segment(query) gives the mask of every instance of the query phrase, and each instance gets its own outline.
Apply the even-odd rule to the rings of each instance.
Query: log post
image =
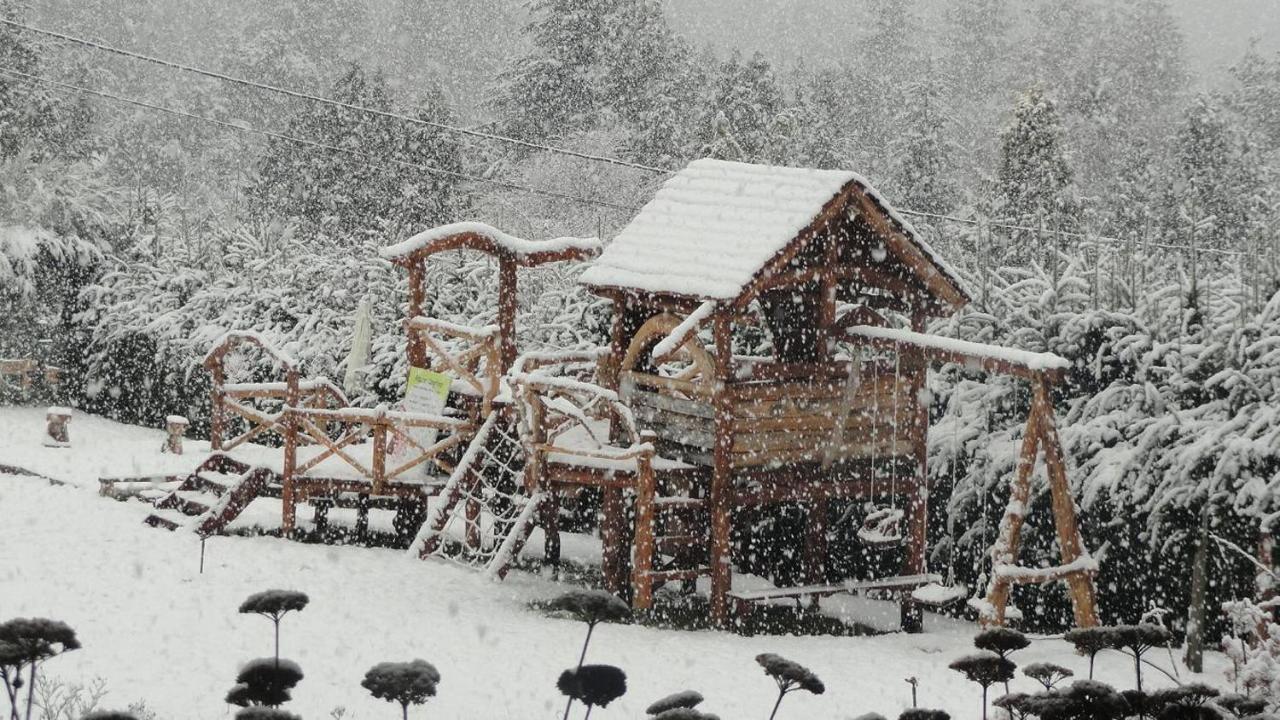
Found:
[[[1066,463],[1059,436],[1056,429],[1051,396],[1048,383],[1042,375],[1034,381],[1034,400],[1042,409],[1039,425],[1040,440],[1044,450],[1045,464],[1049,480],[1055,523],[1063,565],[1070,565],[1086,554],[1077,519],[1074,499],[1071,493],[1066,471]],[[1084,628],[1097,626],[1096,594],[1091,573],[1082,571],[1068,574],[1065,578],[1071,595],[1076,626]]]
[[[167,437],[161,451],[177,455],[183,455],[183,440],[189,423],[188,419],[182,416],[175,415],[171,415],[166,418],[166,429]]]
[[[1037,458],[1039,439],[1039,417],[1043,411],[1037,399],[1033,398],[1022,440],[1015,478],[1010,490],[1010,497],[1000,524],[997,540],[990,550],[992,565],[987,599],[993,615],[983,615],[980,619],[984,626],[1003,626],[1005,621],[1005,610],[1011,590],[1011,581],[998,575],[998,569],[1003,565],[1015,565],[1021,530],[1025,522],[1030,496],[1030,479]]]
[[[498,316],[501,368],[504,373],[513,365],[517,355],[516,340],[516,317],[518,300],[517,267],[515,258],[509,253],[503,253],[499,258]]]
[[[380,495],[385,492],[386,476],[387,439],[387,426],[390,421],[386,416],[386,409],[383,405],[377,409],[377,416],[373,424],[371,480],[371,489],[373,494]]]
[[[223,388],[225,380],[225,375],[220,356],[210,369],[212,377],[211,396],[210,443],[211,450],[218,451],[223,448],[223,436],[226,419],[226,414],[224,406],[225,400],[225,392]]]
[[[639,610],[647,610],[652,606],[653,588],[652,568],[656,549],[655,522],[656,477],[652,466],[652,452],[646,452],[637,458],[637,473],[635,493],[635,529],[634,552],[632,565],[633,607]],[[640,441],[651,444],[656,442],[657,436],[653,431],[643,431]]]
[[[426,291],[425,284],[427,258],[414,258],[408,265],[410,298],[408,312],[408,320],[424,315],[426,307]],[[427,351],[426,344],[420,334],[425,331],[410,329],[406,323],[406,328],[408,336],[407,349],[407,358],[410,367],[426,368],[427,364]]]
[[[827,533],[830,502],[826,499],[815,499],[808,507],[806,522],[805,547],[805,564],[806,582],[810,584],[821,584],[826,582],[826,560],[828,552]]]
[[[903,352],[910,377],[908,401],[912,409],[911,432],[914,470],[907,510],[907,524],[908,549],[904,562],[904,575],[917,575],[927,572],[927,541],[929,492],[927,471],[929,406],[925,399],[928,368],[928,363],[922,351],[917,348],[900,348],[898,352]],[[906,633],[923,632],[923,613],[919,605],[911,600],[910,593],[903,593],[900,600],[900,616],[902,628]],[[912,318],[912,329],[916,332],[925,332],[926,317],[917,311]]]
[[[69,408],[57,406],[47,407],[46,420],[46,431],[43,445],[47,447],[64,448],[71,445],[67,426],[71,419],[73,413]]]
[[[540,521],[544,534],[544,564],[554,567],[558,567],[561,557],[561,541],[559,529],[560,497],[558,493],[553,490],[548,490],[540,510]]]
[[[729,613],[729,593],[732,588],[731,538],[733,501],[732,474],[732,399],[727,385],[731,376],[732,354],[732,331],[729,315],[721,310],[713,318],[713,332],[715,348],[715,370],[713,403],[715,408],[715,440],[713,454],[713,468],[710,495],[711,528],[710,557],[711,584],[710,615],[714,626],[725,627]]]
[[[625,511],[622,491],[619,487],[605,486],[602,493],[602,520],[600,528],[603,549],[602,558],[602,571],[605,590],[620,597],[625,593],[627,583],[623,567],[625,562],[624,555],[627,549],[624,544],[623,524]]]
[[[297,463],[298,425],[295,408],[300,399],[299,380],[297,370],[289,367],[286,378],[286,397],[281,419],[284,432],[282,491],[282,532],[286,537],[294,532],[296,524],[297,487],[295,475]]]

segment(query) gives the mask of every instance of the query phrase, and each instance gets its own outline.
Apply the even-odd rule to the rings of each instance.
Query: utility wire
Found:
[[[985,221],[942,214],[911,210],[894,207],[901,214],[938,220],[943,220],[976,226],[984,225],[989,227],[1043,234],[1051,234],[1094,242],[1103,242],[1113,245],[1125,245],[1129,241],[1109,236],[1059,230],[1043,229],[1004,222]],[[1220,249],[1199,247],[1150,241],[1134,241],[1135,247],[1145,246],[1174,250],[1193,250],[1198,253],[1234,256],[1244,255],[1245,252]]]
[[[581,152],[565,148],[541,144],[501,135],[431,121],[407,115],[352,104],[328,98],[242,78],[103,44],[90,40],[54,31],[40,28],[1,17],[0,23],[16,28],[114,54],[245,86],[355,111],[422,125],[445,131],[487,140],[511,144],[530,149],[565,155],[644,171],[657,174],[672,174],[673,170],[628,161],[617,158]]]
[[[246,124],[231,122],[75,85],[0,66],[0,72],[14,77],[45,84],[175,116],[205,122],[222,127],[316,148],[348,154],[378,163],[391,163],[436,174],[450,176],[469,181],[494,185],[523,192],[592,205],[633,212],[636,207],[508,182],[391,158],[382,158],[359,151],[253,127]]]
[[[392,112],[384,111],[245,79],[115,47],[87,39],[37,27],[0,17],[0,23],[45,36],[114,54],[245,86],[355,111],[422,125],[449,132],[599,162],[665,175],[674,174],[674,170],[542,144],[473,129],[458,127]],[[1050,230],[1000,222],[986,222],[985,226],[1041,234],[1049,234],[1117,245],[1128,244],[1125,240],[1113,237],[1060,230]],[[458,177],[496,184],[515,189],[619,209],[636,209],[628,206],[535,189],[504,182],[451,172]],[[1236,257],[1247,254],[1237,251],[1147,241],[1139,244],[1169,250],[1194,251],[1198,253]],[[983,225],[983,221],[943,214],[895,208],[901,214],[971,225]],[[63,85],[75,90],[172,113],[180,112],[82,88]],[[261,134],[270,133],[187,113],[193,118]],[[320,144],[276,134],[281,139],[324,147]],[[351,152],[342,148],[330,147],[339,152]],[[438,173],[451,173],[440,169],[429,169]],[[45,79],[26,76],[31,79],[52,82]]]

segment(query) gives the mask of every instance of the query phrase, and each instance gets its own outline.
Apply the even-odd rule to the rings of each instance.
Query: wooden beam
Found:
[[[516,341],[516,315],[518,302],[517,289],[517,274],[515,258],[508,254],[504,254],[499,257],[498,316],[501,369],[504,373],[513,365],[517,356]]]
[[[713,624],[723,628],[728,621],[729,601],[728,594],[732,588],[732,574],[731,537],[733,508],[732,401],[727,391],[727,385],[732,372],[732,329],[728,314],[721,312],[712,317],[715,352],[715,393],[713,400],[715,411],[715,447],[713,451],[713,473],[710,491],[711,530],[710,537],[711,596],[710,601],[710,614]]]

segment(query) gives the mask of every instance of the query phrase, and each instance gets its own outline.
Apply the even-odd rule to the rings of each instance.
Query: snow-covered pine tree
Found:
[[[901,206],[924,212],[944,214],[952,211],[958,202],[959,192],[953,181],[954,155],[952,144],[948,139],[951,128],[942,105],[941,90],[936,81],[928,77],[921,81],[904,87],[901,104],[895,107],[895,132],[889,145],[892,164],[890,194]]]
[[[784,98],[769,62],[761,53],[755,53],[746,63],[736,52],[721,64],[713,80],[714,89],[703,110],[701,122],[702,154],[710,157],[747,162],[777,162],[776,155],[779,144],[774,134],[784,107]]]
[[[315,147],[273,138],[259,164],[257,180],[249,190],[253,215],[259,218],[281,217],[297,219],[306,233],[323,231],[333,236],[369,229],[384,229],[390,238],[454,220],[465,205],[455,174],[462,170],[458,137],[427,126],[328,105],[311,105],[291,119],[288,133],[329,147]],[[335,85],[330,95],[341,102],[383,111],[404,110],[379,71],[371,73],[354,63]],[[439,89],[429,88],[419,97],[417,108],[408,113],[433,122],[453,123],[453,117]],[[333,147],[343,148],[359,155],[335,151]]]
[[[1072,169],[1065,156],[1060,118],[1054,103],[1040,86],[1033,86],[1018,99],[1011,122],[1003,131],[996,183],[997,211],[1001,218],[1021,226],[1059,231],[1076,229],[1079,207]],[[1020,264],[1036,258],[1051,259],[1046,243],[1049,236],[1027,231],[1015,231],[1006,250],[1010,260]]]

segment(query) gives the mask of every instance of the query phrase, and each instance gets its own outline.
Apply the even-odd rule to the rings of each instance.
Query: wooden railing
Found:
[[[269,432],[284,436],[282,421],[283,407],[290,406],[313,409],[328,407],[344,407],[349,404],[347,398],[336,385],[324,378],[302,380],[295,362],[254,333],[233,333],[226,335],[206,356],[203,363],[212,376],[210,444],[213,450],[229,450]],[[284,381],[254,383],[227,383],[225,361],[229,353],[243,346],[255,346],[275,361],[284,376]],[[230,421],[238,418],[246,423],[246,430],[230,438],[226,437]],[[265,410],[255,405],[264,401],[277,405],[282,409],[275,411]]]
[[[286,470],[290,475],[303,476],[331,458],[338,458],[371,484],[370,494],[385,494],[388,483],[402,478],[408,471],[430,461],[446,474],[452,471],[454,465],[443,456],[467,439],[475,428],[468,421],[442,416],[392,411],[385,408],[367,409],[356,408],[324,409],[288,407],[285,412],[299,441],[309,441],[323,449],[300,464],[295,460],[291,468],[286,460]],[[411,448],[412,454],[388,468],[389,442],[392,438]],[[442,433],[442,438],[424,446],[409,431],[417,428],[432,428]],[[372,459],[367,463],[356,457],[348,449],[353,445],[372,439]],[[331,438],[323,427],[328,424],[337,424],[345,428],[337,438]]]
[[[406,330],[409,334],[411,345],[421,345],[425,351],[425,357],[421,359],[424,369],[453,374],[456,379],[451,391],[478,399],[474,406],[473,420],[480,422],[490,413],[494,399],[498,395],[502,370],[500,355],[500,340],[497,326],[472,328],[433,318],[419,316],[406,321]]]
[[[607,350],[599,349],[573,353],[532,353],[519,357],[509,375],[513,391],[519,401],[516,406],[522,444],[526,447],[526,486],[530,492],[540,489],[546,465],[550,460],[570,465],[617,467],[636,462],[638,467],[650,467],[654,452],[653,444],[642,440],[635,418],[616,393],[593,382],[599,359]]]

